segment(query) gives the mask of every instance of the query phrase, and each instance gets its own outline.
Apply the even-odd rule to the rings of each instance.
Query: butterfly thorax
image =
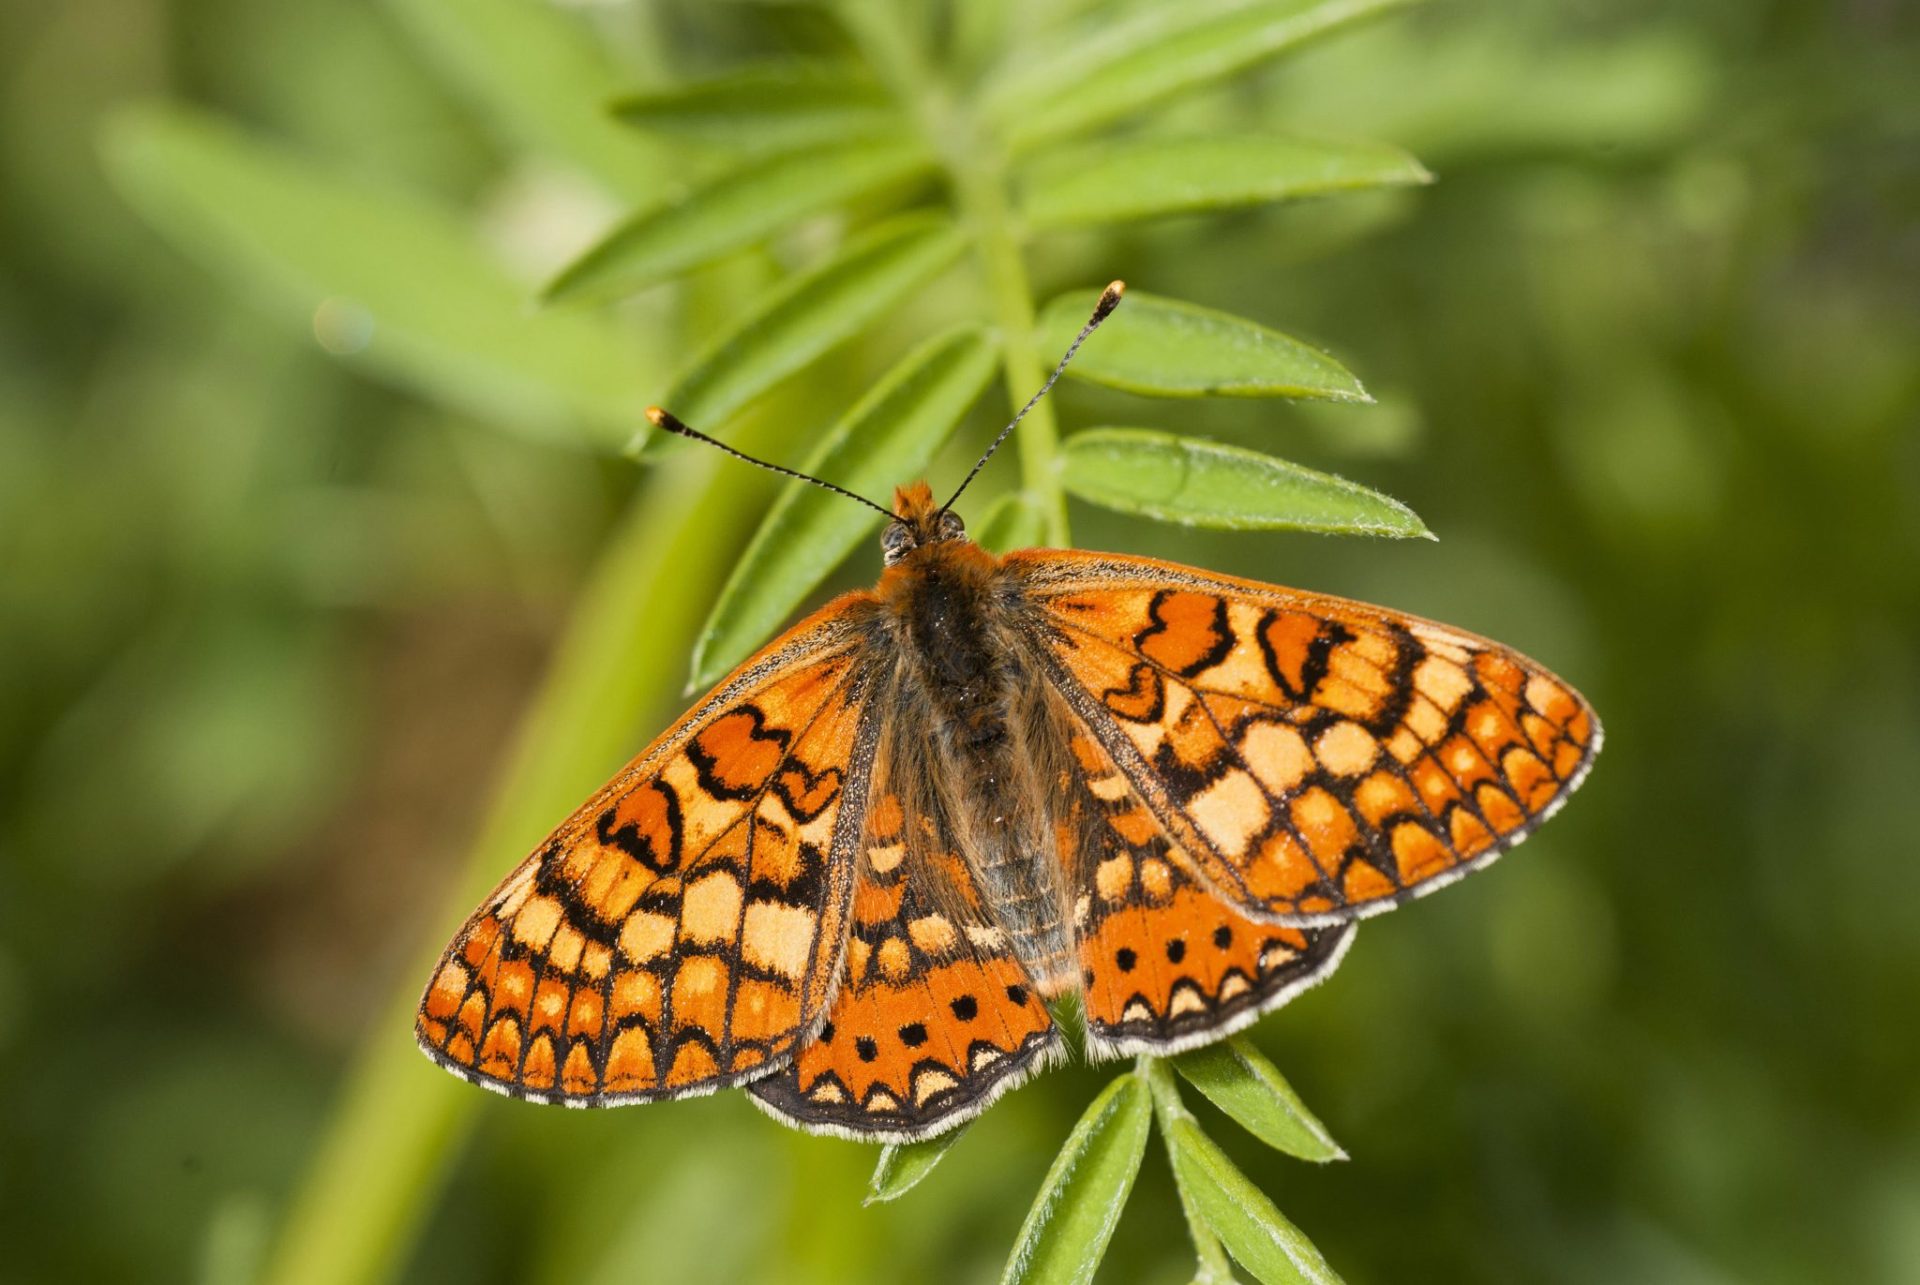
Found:
[[[963,537],[940,539],[909,551],[884,574],[879,591],[898,651],[896,708],[919,714],[902,722],[888,765],[893,777],[937,778],[947,788],[919,790],[923,809],[941,811],[939,831],[953,836],[980,896],[983,917],[1006,933],[1037,984],[1047,991],[1072,977],[1071,943],[1049,792],[1042,783],[1051,757],[1034,743],[1046,733],[1036,702],[1041,688],[1013,634],[1020,590],[993,555]]]

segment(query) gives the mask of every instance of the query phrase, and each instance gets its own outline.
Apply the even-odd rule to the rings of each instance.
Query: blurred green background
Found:
[[[5,1280],[990,1281],[1053,1154],[1104,1073],[1055,1072],[996,1106],[911,1196],[862,1209],[875,1149],[786,1132],[735,1095],[601,1114],[528,1108],[456,1083],[413,1052],[407,1012],[425,967],[478,892],[679,708],[693,634],[774,488],[749,468],[690,454],[643,472],[617,447],[702,341],[839,234],[831,217],[611,309],[534,309],[537,286],[617,218],[722,165],[713,150],[612,123],[608,97],[774,57],[844,54],[835,23],[808,5],[443,0],[73,0],[0,8],[0,1242]],[[1387,17],[1164,109],[1165,120],[1308,130],[1398,143],[1438,176],[1432,187],[1035,239],[1027,255],[1038,299],[1112,278],[1248,316],[1326,346],[1379,396],[1378,406],[1148,401],[1068,382],[1057,395],[1061,423],[1141,422],[1244,444],[1356,478],[1410,503],[1439,543],[1187,531],[1075,506],[1075,540],[1388,603],[1509,640],[1583,687],[1608,723],[1607,753],[1565,815],[1491,873],[1364,929],[1340,974],[1254,1032],[1354,1159],[1314,1169],[1221,1126],[1215,1135],[1350,1281],[1912,1281],[1920,1278],[1920,434],[1920,21],[1882,0],[1504,5],[1465,0]],[[737,434],[790,462],[912,339],[947,317],[987,316],[970,256],[887,323],[783,387]],[[1193,1258],[1156,1143],[1101,1280],[1184,1282]],[[1095,4],[907,7],[945,49],[1058,47]],[[156,132],[218,117],[262,152],[254,189],[217,192],[152,148]],[[1007,411],[998,383],[933,469],[954,480]],[[278,256],[281,235],[330,248],[297,272]],[[1010,451],[975,501],[1016,484]],[[862,547],[841,582],[871,579],[878,556]],[[158,101],[215,115],[156,118]]]

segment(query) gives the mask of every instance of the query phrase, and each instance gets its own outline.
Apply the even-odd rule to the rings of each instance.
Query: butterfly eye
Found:
[[[944,541],[965,539],[965,524],[959,514],[951,511],[945,511],[940,514],[938,529],[938,538]]]
[[[913,548],[915,543],[912,531],[906,524],[896,521],[888,525],[883,531],[882,540],[883,560],[885,564],[892,565]]]

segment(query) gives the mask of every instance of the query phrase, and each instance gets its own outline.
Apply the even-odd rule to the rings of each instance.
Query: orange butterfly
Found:
[[[747,661],[568,819],[488,897],[443,955],[418,1009],[417,1040],[440,1066],[515,1098],[574,1106],[622,1105],[745,1085],[767,1111],[801,1128],[878,1141],[923,1138],[957,1126],[1063,1051],[1048,1002],[1078,994],[1091,1056],[1171,1052],[1225,1037],[1332,972],[1359,918],[1390,909],[1488,864],[1552,813],[1587,773],[1602,733],[1586,700],[1540,666],[1493,642],[1396,612],[1140,558],[1039,548],[996,557],[966,538],[960,518],[921,482],[897,490],[877,589],[840,596]],[[1116,282],[1053,376],[1121,296]],[[658,426],[701,437],[656,410]]]

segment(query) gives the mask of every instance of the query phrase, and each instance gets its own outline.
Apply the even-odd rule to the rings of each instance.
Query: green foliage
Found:
[[[455,217],[407,194],[352,182],[282,148],[251,139],[228,123],[190,112],[158,107],[134,110],[117,119],[104,140],[108,170],[134,205],[182,245],[304,325],[311,316],[319,341],[330,350],[511,429],[614,445],[624,440],[645,403],[637,394],[619,330],[589,315],[531,311],[524,290],[490,257]]]
[[[921,473],[992,378],[998,353],[980,328],[967,325],[925,342],[905,358],[821,438],[801,469],[859,493],[886,494],[894,480]],[[788,616],[803,598],[883,520],[879,513],[796,479],[784,489],[727,581],[695,648],[690,689],[709,686],[740,662]]]
[[[1058,38],[1047,55],[1019,61],[1007,77],[991,84],[985,96],[987,118],[1005,129],[1010,145],[1021,150],[1075,135],[1140,111],[1187,90],[1217,84],[1317,36],[1406,2],[1393,0],[1196,0],[1178,5],[1143,6],[1121,22],[1104,15],[1089,20],[1090,30]]]
[[[1432,537],[1416,515],[1398,502],[1349,481],[1242,448],[1145,429],[1092,428],[1067,439],[1062,458],[1064,484],[1073,495],[1118,511],[1181,524],[1233,530],[1285,529],[1344,534]]]
[[[1013,492],[1002,496],[987,509],[972,532],[973,538],[987,549],[1002,553],[1017,549],[1038,546],[1045,538],[1045,515],[1031,496],[1023,492]]]
[[[950,264],[965,248],[965,240],[946,218],[912,213],[856,236],[821,265],[791,277],[709,344],[662,400],[686,421],[716,430],[752,401],[835,346],[887,317],[909,293]],[[649,435],[656,449],[685,440],[654,432]]]
[[[1098,1267],[1117,1226],[1145,1152],[1153,1117],[1150,1092],[1138,1076],[1124,1075],[1115,1079],[1093,1100],[1060,1149],[1023,1226],[1001,1279],[1002,1285],[1087,1285]]]
[[[855,65],[795,62],[753,67],[697,82],[618,97],[612,112],[628,123],[659,134],[695,140],[742,153],[769,153],[896,130],[898,119],[895,103]]]
[[[729,174],[675,202],[626,222],[561,272],[545,290],[547,301],[616,298],[704,265],[758,241],[807,216],[837,207],[928,170],[932,161],[922,144],[910,138],[875,138],[822,144],[757,162]]]
[[[590,31],[550,7],[516,0],[386,0],[386,6],[410,30],[421,49],[484,110],[506,136],[535,153],[575,163],[623,199],[652,204],[676,161],[669,150],[618,126],[604,111],[604,101],[623,87],[621,70]]]
[[[1243,1037],[1237,1037],[1182,1054],[1172,1060],[1176,1069],[1217,1106],[1268,1145],[1304,1160],[1323,1162],[1347,1158],[1320,1121],[1310,1113],[1275,1066]]]
[[[1202,1275],[1224,1276],[1218,1255],[1222,1248],[1266,1285],[1336,1285],[1340,1280],[1313,1246],[1207,1136],[1181,1102],[1174,1077],[1163,1062],[1143,1065],[1180,1196],[1195,1235]],[[1213,1062],[1208,1076],[1221,1096],[1237,1102],[1244,1112],[1234,1112],[1236,1119],[1260,1121],[1254,1131],[1271,1143],[1272,1112],[1279,1104],[1270,1080],[1256,1074],[1257,1055]],[[1273,1144],[1292,1152],[1292,1131],[1282,1129],[1287,1144]],[[1258,1103],[1264,1091],[1269,1101]]]
[[[1069,370],[1072,377],[1143,395],[1167,397],[1245,396],[1298,398],[1345,402],[1371,401],[1357,379],[1331,357],[1301,342],[1250,321],[1195,305],[1135,291],[1101,336]],[[1036,341],[1046,351],[1058,352],[1074,335],[1092,307],[1097,292],[1067,294],[1050,302],[1039,318]]]
[[[865,1203],[869,1205],[894,1200],[904,1195],[926,1177],[966,1131],[964,1126],[921,1142],[888,1144],[883,1149],[870,1180]]]
[[[1144,138],[1095,144],[1048,156],[1026,168],[1019,208],[1022,216],[1035,229],[1111,223],[1263,205],[1352,190],[1429,183],[1432,178],[1416,160],[1398,148],[1374,143],[1344,143],[1252,134],[1215,134]]]
[[[1228,1158],[1192,1119],[1176,1118],[1164,1125],[1179,1185],[1206,1224],[1232,1257],[1266,1285],[1332,1285],[1340,1280],[1314,1246]]]

